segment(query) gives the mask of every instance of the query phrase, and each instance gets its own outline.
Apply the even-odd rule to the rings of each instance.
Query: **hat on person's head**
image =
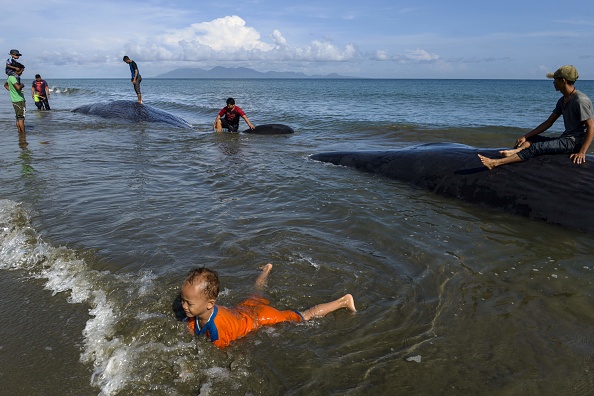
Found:
[[[18,50],[14,49],[12,49],[9,54],[12,55],[22,56]]]
[[[546,76],[548,78],[563,78],[569,81],[575,82],[579,77],[577,70],[574,66],[570,65],[566,65],[561,67],[553,73],[547,73]]]

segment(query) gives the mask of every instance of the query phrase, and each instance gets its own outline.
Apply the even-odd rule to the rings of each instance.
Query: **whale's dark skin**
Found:
[[[263,124],[255,127],[255,129],[248,129],[242,132],[245,133],[258,134],[266,135],[279,134],[291,134],[295,131],[290,127],[286,125],[282,124]]]
[[[94,103],[79,106],[71,110],[73,112],[99,116],[105,118],[117,118],[126,119],[135,122],[151,122],[162,123],[181,128],[192,129],[192,125],[181,118],[162,110],[146,104],[140,104],[134,101],[118,100],[114,101]]]
[[[547,155],[536,157],[524,162],[503,166],[490,170],[483,166],[478,157],[478,153],[491,157],[499,156],[499,149],[482,149],[456,144],[437,143],[421,145],[399,150],[384,151],[332,152],[315,154],[310,157],[315,160],[354,168],[409,183],[448,197],[501,209],[507,212],[572,228],[594,232],[594,209],[593,205],[594,169],[590,162],[594,160],[588,157],[587,162],[579,165],[573,163],[568,155]]]

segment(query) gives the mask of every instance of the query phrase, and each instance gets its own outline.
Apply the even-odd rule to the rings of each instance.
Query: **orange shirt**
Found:
[[[299,312],[290,310],[280,311],[270,306],[267,299],[260,297],[253,297],[244,301],[235,308],[228,308],[221,306],[215,305],[213,313],[207,323],[201,329],[198,325],[196,317],[189,319],[188,326],[192,334],[200,335],[205,333],[216,346],[221,348],[229,345],[231,341],[243,337],[250,332],[264,325],[271,325],[288,321],[299,322],[304,319]]]

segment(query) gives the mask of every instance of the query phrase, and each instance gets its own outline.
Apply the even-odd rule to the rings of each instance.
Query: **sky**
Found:
[[[19,60],[27,67],[22,77],[31,78],[38,73],[45,78],[125,78],[129,76],[129,68],[121,59],[125,55],[136,61],[144,78],[151,77],[179,68],[247,67],[260,71],[299,72],[311,75],[337,73],[345,76],[366,78],[545,79],[545,74],[565,64],[573,64],[578,69],[581,79],[594,79],[594,0],[577,0],[570,2],[542,0],[489,1],[483,0],[405,0],[310,0],[286,1],[246,0],[237,1],[183,0],[19,0],[11,11],[5,4],[0,42],[7,59],[10,49],[18,49],[23,55]]]

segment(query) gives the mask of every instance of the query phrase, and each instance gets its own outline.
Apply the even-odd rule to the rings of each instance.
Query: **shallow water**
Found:
[[[334,150],[398,148],[423,142],[450,141],[481,147],[502,147],[549,116],[557,96],[550,81],[351,80],[143,80],[144,102],[186,119],[194,130],[72,113],[70,109],[80,104],[134,98],[128,80],[52,80],[51,112],[27,112],[28,150],[20,150],[8,98],[0,109],[0,265],[2,298],[0,302],[0,382],[10,395],[247,394],[504,394],[583,395],[594,392],[594,337],[592,236],[445,198],[391,180],[309,160],[310,153]],[[351,292],[359,309],[355,315],[342,310],[310,323],[261,329],[220,352],[204,339],[191,339],[171,310],[180,282],[191,267],[206,265],[218,270],[223,282],[221,305],[234,305],[250,292],[260,264],[275,263],[266,292],[276,307],[301,309]],[[294,127],[295,135],[271,136],[211,133],[215,113],[231,94],[255,124],[282,122]],[[593,82],[583,81],[577,88],[594,95]]]

